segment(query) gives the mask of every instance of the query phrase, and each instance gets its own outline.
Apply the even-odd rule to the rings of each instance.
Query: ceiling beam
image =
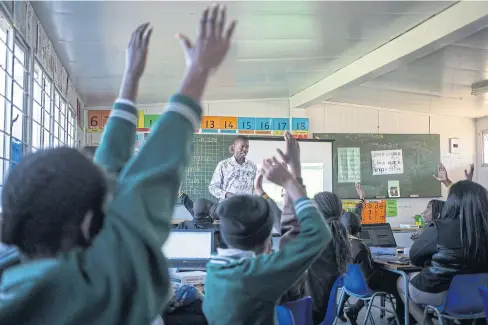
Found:
[[[290,105],[294,108],[306,108],[318,102],[329,99],[341,89],[359,85],[368,80],[375,78],[395,69],[399,66],[413,61],[446,46],[454,43],[488,26],[488,2],[482,2],[460,1],[369,53],[296,94],[290,98]]]

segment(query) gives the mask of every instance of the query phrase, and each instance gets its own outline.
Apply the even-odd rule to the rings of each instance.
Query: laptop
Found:
[[[360,238],[368,247],[397,247],[397,245],[393,232],[389,223],[384,223],[380,224],[366,224],[362,225],[361,229]]]
[[[214,250],[215,244],[214,246],[215,235],[213,229],[173,229],[169,237],[163,246],[162,251],[168,261],[169,268],[175,268],[189,270],[205,270],[206,266]]]

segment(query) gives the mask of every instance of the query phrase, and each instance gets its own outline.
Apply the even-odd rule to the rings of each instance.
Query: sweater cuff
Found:
[[[115,117],[123,119],[129,122],[134,125],[137,125],[138,117],[138,112],[136,107],[133,102],[126,99],[117,99],[114,103],[109,117]]]
[[[169,99],[169,104],[165,110],[166,113],[172,111],[177,113],[181,115],[189,121],[192,125],[193,129],[195,129],[199,127],[202,115],[202,109],[199,104],[189,97],[181,94],[175,94]]]

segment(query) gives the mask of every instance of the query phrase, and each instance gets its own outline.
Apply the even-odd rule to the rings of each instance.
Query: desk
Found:
[[[393,273],[399,274],[403,278],[404,282],[405,290],[405,303],[404,301],[405,309],[405,317],[404,324],[409,325],[409,319],[410,321],[409,312],[409,278],[407,274],[408,272],[412,272],[421,270],[421,268],[410,264],[405,265],[399,264],[388,263],[388,262],[384,260],[374,259],[375,263],[379,265],[383,269]]]
[[[193,219],[172,219],[172,225],[177,225],[181,223],[182,222],[186,221],[190,221]],[[216,220],[215,219],[214,224],[220,224],[220,220]]]

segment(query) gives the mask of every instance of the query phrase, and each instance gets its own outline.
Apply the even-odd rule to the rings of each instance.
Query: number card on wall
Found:
[[[292,118],[292,124],[291,126],[293,135],[298,138],[306,138],[308,137],[309,125],[309,119],[307,118]]]
[[[257,120],[253,117],[239,117],[238,120],[238,133],[241,134],[254,134],[256,125],[255,120]]]
[[[218,133],[220,128],[220,117],[214,116],[204,116],[201,123],[200,128],[201,128],[203,133]]]
[[[376,201],[365,203],[362,213],[362,223],[367,224],[386,223],[386,201],[382,200],[383,201]]]
[[[255,134],[266,135],[270,135],[271,133],[271,119],[269,118],[256,118],[255,121],[256,124],[255,129]]]
[[[110,115],[110,110],[89,110],[88,113],[88,130],[91,132],[100,132],[104,127]]]
[[[272,118],[272,134],[275,136],[283,136],[285,132],[290,130],[290,122],[289,118]]]
[[[221,133],[236,133],[237,131],[237,117],[221,117],[219,122],[220,126]]]
[[[151,128],[157,121],[160,117],[162,115],[144,115],[144,128]]]

